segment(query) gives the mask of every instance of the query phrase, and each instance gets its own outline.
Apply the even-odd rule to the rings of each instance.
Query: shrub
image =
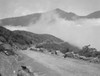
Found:
[[[79,50],[79,55],[85,56],[88,57],[99,57],[100,56],[100,52],[98,51],[94,48],[90,48],[90,45],[86,45],[88,46],[84,46],[80,52]]]

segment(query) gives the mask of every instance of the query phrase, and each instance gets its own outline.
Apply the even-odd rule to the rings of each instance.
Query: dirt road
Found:
[[[51,73],[50,74],[52,75],[44,75],[47,76],[57,76],[57,72],[58,74],[58,76],[100,76],[100,64],[96,64],[90,63],[84,61],[78,60],[67,58],[66,59],[55,56],[53,56],[37,52],[26,50],[27,51],[22,51],[22,53],[28,56],[34,60],[35,60],[35,62],[40,63],[38,64],[45,66],[41,68],[45,68],[44,69],[46,68],[52,70],[50,71]],[[38,65],[37,67],[41,67],[41,66]],[[33,67],[34,67],[34,63],[36,65],[34,62]]]

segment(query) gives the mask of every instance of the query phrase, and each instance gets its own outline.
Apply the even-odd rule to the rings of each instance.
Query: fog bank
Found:
[[[100,19],[82,19],[80,20],[73,21],[57,20],[56,22],[52,23],[45,23],[45,22],[34,24],[36,25],[32,25],[32,24],[26,27],[17,27],[7,26],[8,29],[15,30],[25,30],[30,31],[36,33],[43,34],[41,33],[51,34],[64,40],[70,43],[78,46],[81,47],[85,45],[91,44],[91,46],[97,48],[99,51],[100,49]]]

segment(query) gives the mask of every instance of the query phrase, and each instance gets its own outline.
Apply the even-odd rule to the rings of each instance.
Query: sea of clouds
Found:
[[[39,22],[35,24],[31,24],[28,26],[25,27],[19,26],[14,27],[16,26],[7,26],[5,27],[11,30],[24,30],[36,33],[42,34],[46,33],[47,34],[51,34],[64,40],[65,41],[69,42],[70,43],[78,46],[81,47],[85,45],[91,44],[91,47],[94,47],[98,49],[99,51],[100,49],[100,19],[81,19],[73,21],[69,21],[61,19],[57,20],[52,23],[46,22],[45,21]]]

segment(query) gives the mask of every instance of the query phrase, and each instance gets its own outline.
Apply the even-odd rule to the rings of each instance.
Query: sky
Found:
[[[32,13],[41,12],[43,12],[55,9],[56,8],[60,8],[64,10],[69,12],[73,12],[79,15],[86,15],[92,12],[100,10],[100,0],[0,0],[0,18],[3,18],[13,16],[17,16],[24,15]]]

